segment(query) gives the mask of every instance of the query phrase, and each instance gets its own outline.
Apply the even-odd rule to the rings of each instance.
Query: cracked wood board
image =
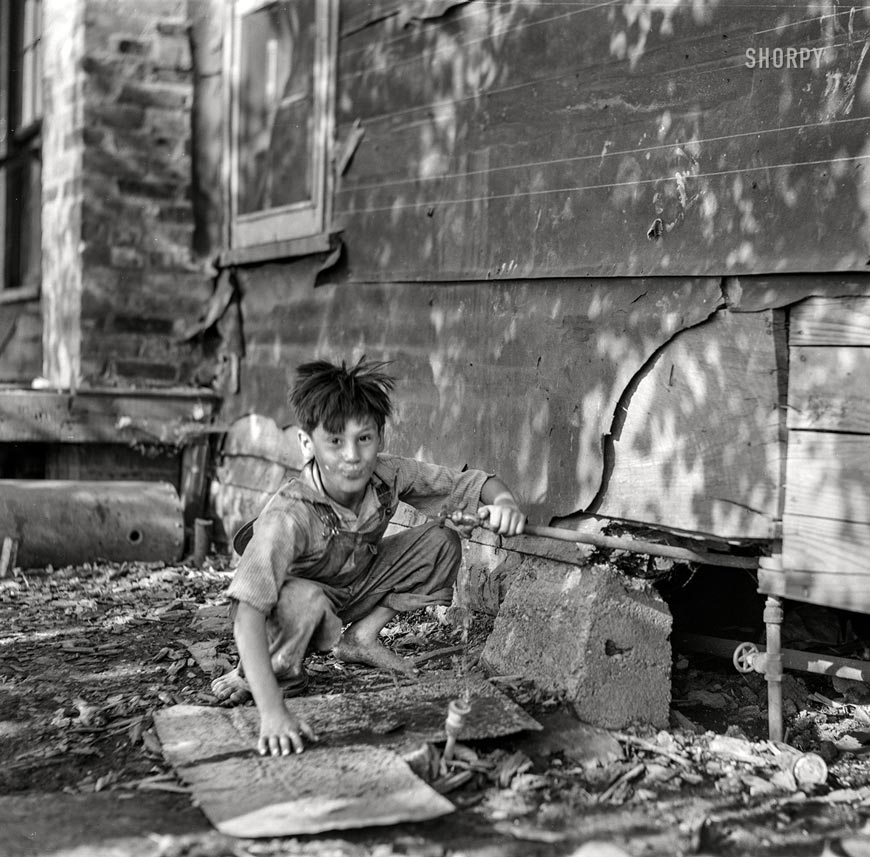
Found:
[[[258,729],[258,716],[253,706],[232,709],[179,705],[156,713],[154,720],[167,759],[185,782],[191,784],[195,800],[220,833],[243,837],[283,836],[422,820],[452,812],[453,805],[414,775],[398,753],[410,754],[424,742],[444,740],[444,723],[448,702],[461,694],[464,686],[453,678],[437,677],[432,680],[376,692],[299,697],[288,701],[288,707],[314,727],[320,740],[297,757],[260,757],[254,750]],[[475,678],[469,682],[473,706],[459,740],[472,740],[542,727],[482,678]]]

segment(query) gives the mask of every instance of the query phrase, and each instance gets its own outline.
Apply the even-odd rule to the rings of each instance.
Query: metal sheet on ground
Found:
[[[218,830],[229,835],[247,837],[291,835],[429,819],[451,812],[454,806],[414,775],[398,754],[411,752],[425,742],[443,740],[447,703],[461,694],[465,686],[453,678],[439,678],[381,691],[301,697],[290,701],[295,715],[307,720],[318,732],[319,741],[297,757],[261,757],[254,752],[259,722],[254,707],[228,709],[180,705],[156,713],[155,722],[165,755],[183,779],[192,786],[196,802]],[[473,707],[460,734],[460,740],[472,740],[542,727],[483,678],[469,681]]]

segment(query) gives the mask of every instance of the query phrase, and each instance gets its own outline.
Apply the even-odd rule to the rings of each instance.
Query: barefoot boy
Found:
[[[432,523],[386,538],[382,536],[401,499],[427,514],[436,514],[442,506],[476,508],[488,529],[509,536],[523,532],[525,518],[509,489],[498,478],[478,470],[460,471],[383,453],[384,425],[391,412],[392,378],[383,372],[385,364],[361,361],[351,369],[321,361],[300,365],[290,399],[300,424],[299,441],[308,461],[298,477],[290,480],[270,500],[257,519],[240,530],[233,543],[242,556],[227,594],[234,600],[234,631],[241,666],[212,682],[217,698],[232,705],[253,696],[260,716],[259,753],[277,755],[303,752],[303,736],[314,740],[312,728],[287,710],[283,697],[301,693],[308,681],[302,662],[309,647],[333,651],[336,658],[412,674],[413,665],[379,643],[380,630],[397,612],[450,603],[462,551],[456,531]]]

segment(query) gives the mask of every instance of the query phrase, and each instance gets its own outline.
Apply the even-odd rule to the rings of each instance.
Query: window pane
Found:
[[[238,99],[238,211],[241,215],[310,201],[312,197],[312,172],[315,34],[315,0],[300,0],[300,2],[276,2],[245,16],[242,21]]]
[[[41,37],[42,7],[41,0],[25,0],[24,4],[20,47],[18,59],[18,66],[20,78],[20,106],[19,127],[26,127],[41,117],[42,105],[41,79],[42,75]]]
[[[39,284],[41,256],[40,236],[41,166],[37,153],[31,150],[22,152],[8,166],[6,172],[6,274],[7,286],[33,286]]]

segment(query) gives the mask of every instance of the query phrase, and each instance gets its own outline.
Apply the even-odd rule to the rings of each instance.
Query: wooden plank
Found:
[[[432,818],[450,811],[453,807],[412,774],[401,757],[411,758],[425,743],[445,740],[444,725],[449,701],[460,696],[466,688],[453,674],[436,673],[421,682],[365,693],[299,697],[288,703],[296,715],[315,727],[320,741],[291,759],[260,757],[254,751],[258,734],[258,716],[254,708],[227,709],[182,705],[156,712],[155,723],[167,759],[192,786],[197,801],[217,829],[234,836],[280,836]],[[460,729],[459,740],[472,740],[511,734],[523,730],[540,730],[540,725],[486,681],[474,676],[468,686],[473,707]]]
[[[870,346],[870,297],[832,297],[818,296],[802,302],[791,309],[789,339],[790,345],[800,346],[840,345]]]
[[[144,449],[140,447],[114,443],[52,443],[45,444],[45,479],[94,481],[102,480],[139,481],[158,481],[167,482],[179,488],[179,456],[173,448],[165,447]]]
[[[870,435],[855,435],[831,433],[791,431],[789,435],[787,459],[785,514],[816,517],[860,523],[870,523]]]
[[[772,317],[768,312],[749,315],[721,313],[706,323],[674,337],[640,376],[636,387],[624,401],[624,423],[613,431],[613,465],[599,506],[589,510],[607,516],[718,535],[768,539],[779,508],[780,457],[777,367]]]
[[[207,391],[182,392],[144,391],[129,393],[90,390],[73,393],[10,389],[0,391],[0,442],[19,441],[104,442],[135,441],[161,443],[180,443],[188,436],[207,432],[219,397]]]
[[[208,467],[210,446],[207,438],[199,438],[183,446],[181,458],[181,470],[179,492],[182,508],[186,542],[190,548],[193,544],[194,527],[197,519],[204,515],[208,492]]]
[[[799,346],[790,349],[787,424],[790,429],[870,433],[870,348],[846,346]]]
[[[221,267],[234,265],[250,264],[267,260],[271,261],[319,253],[329,252],[334,246],[334,239],[332,235],[325,233],[309,237],[285,240],[243,248],[237,248],[226,250],[220,254],[218,263]]]
[[[453,811],[452,804],[415,776],[400,757],[386,748],[356,745],[328,749],[316,745],[290,760],[279,757],[260,757],[248,751],[242,755],[226,757],[238,743],[221,709],[201,709],[184,718],[180,725],[161,716],[160,735],[169,756],[177,760],[182,778],[192,786],[197,803],[218,831],[229,836],[248,838],[288,836],[432,819]],[[207,729],[209,738],[220,738],[220,744],[214,744],[216,760],[193,765],[178,749],[199,739]]]
[[[866,574],[848,574],[826,573],[818,571],[797,571],[789,569],[781,571],[761,569],[758,573],[758,591],[765,594],[802,602],[865,613],[870,613],[870,577]]]
[[[870,524],[854,523],[795,515],[786,515],[783,519],[783,539],[782,560],[784,569],[794,569],[862,574],[868,574],[868,583],[870,583]]]
[[[728,307],[733,312],[752,312],[798,304],[809,297],[822,297],[833,302],[852,296],[870,296],[870,275],[863,272],[843,272],[837,273],[770,275],[761,274],[726,278],[723,289]]]

